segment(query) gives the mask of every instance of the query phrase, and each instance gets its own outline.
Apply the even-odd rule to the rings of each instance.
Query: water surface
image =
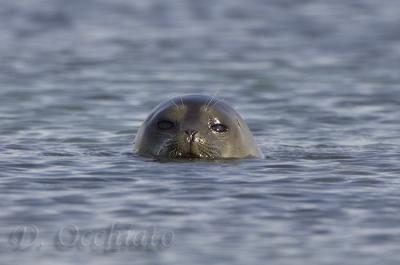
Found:
[[[204,264],[335,264],[397,264],[400,259],[400,165],[399,117],[400,113],[400,5],[396,0],[280,1],[249,0],[178,1],[34,0],[9,1],[1,0],[0,5],[0,205],[0,259],[7,264],[37,263],[42,264]],[[137,129],[150,110],[163,99],[183,94],[202,94],[213,95],[217,92],[245,117],[265,155],[266,159],[222,162],[178,162],[164,163],[132,154],[132,142]],[[117,231],[156,232],[161,235],[173,235],[172,241],[164,248],[107,249],[74,246],[70,249],[58,249],[55,244],[58,233],[64,229],[79,228],[80,233],[101,231],[115,225]],[[15,232],[24,230],[28,236],[36,231],[40,234],[28,250],[15,250]]]

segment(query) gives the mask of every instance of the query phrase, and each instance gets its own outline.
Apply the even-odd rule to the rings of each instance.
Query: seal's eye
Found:
[[[228,127],[222,124],[214,124],[210,127],[213,131],[221,133],[224,132],[226,132],[228,128],[226,128]]]
[[[174,123],[170,121],[166,120],[162,120],[163,121],[159,121],[157,124],[158,128],[162,130],[166,130],[170,129],[174,127]]]

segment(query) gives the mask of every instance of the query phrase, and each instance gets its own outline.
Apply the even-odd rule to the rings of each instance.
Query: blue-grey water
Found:
[[[0,0],[0,264],[256,264],[349,264],[353,265],[400,264],[400,3],[396,0],[341,0],[331,1],[303,0],[179,0],[173,1],[151,0]],[[174,96],[193,93],[219,96],[231,104],[247,121],[265,155],[265,159],[221,162],[161,162],[132,154],[132,143],[137,129],[150,110],[161,101]],[[163,241],[152,245],[114,245],[99,233],[112,230],[123,235],[156,232]]]

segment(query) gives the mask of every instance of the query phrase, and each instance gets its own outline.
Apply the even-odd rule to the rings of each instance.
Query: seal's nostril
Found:
[[[184,130],[184,131],[189,137],[191,141],[194,141],[194,138],[195,134],[199,131],[193,130]]]
[[[194,130],[184,130],[184,132],[190,136],[191,136],[195,135],[198,131]]]

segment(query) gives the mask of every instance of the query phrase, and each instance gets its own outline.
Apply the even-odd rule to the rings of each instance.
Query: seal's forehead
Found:
[[[181,118],[186,117],[192,119],[196,117],[204,116],[205,113],[207,116],[223,118],[227,120],[238,117],[237,112],[226,103],[216,98],[202,95],[189,95],[187,96],[177,97],[161,102],[155,109],[152,116],[157,115],[174,115],[176,118],[181,117]]]
[[[178,109],[179,110],[190,110],[191,112],[196,111],[201,111],[204,109],[201,107],[211,104],[213,100],[215,101],[217,100],[210,97],[202,95],[190,95],[186,96],[176,97],[162,102],[155,108],[157,111],[172,110]]]
[[[213,99],[213,98],[207,96],[201,95],[187,95],[185,96],[177,97],[172,99],[172,101],[179,105],[182,105],[187,106],[194,109],[195,108],[201,109],[199,108],[204,105],[210,104]]]

